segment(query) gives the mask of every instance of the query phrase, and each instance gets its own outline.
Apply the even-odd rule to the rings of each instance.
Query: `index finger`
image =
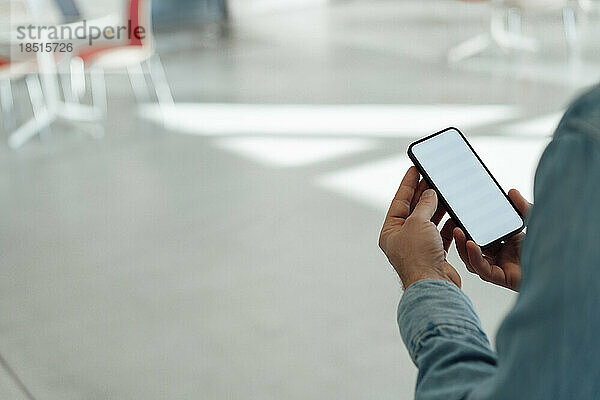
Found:
[[[419,173],[415,166],[411,166],[406,173],[393,199],[388,212],[387,217],[402,218],[407,218],[410,212],[410,207],[413,196],[419,181]]]

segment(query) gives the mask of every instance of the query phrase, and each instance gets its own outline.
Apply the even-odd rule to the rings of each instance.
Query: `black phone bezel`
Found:
[[[412,150],[414,146],[450,130],[455,130],[460,136],[481,164],[487,173],[500,190],[511,205],[517,214],[521,219],[522,223],[520,227],[509,233],[484,245],[477,244],[484,250],[489,248],[501,242],[522,231],[525,227],[525,222],[523,217],[515,205],[507,194],[500,185],[460,130],[454,127],[449,127],[411,143],[408,148],[407,152],[408,156],[430,187],[436,191],[438,197],[457,226],[461,228],[465,234],[468,240],[473,240],[470,234],[459,219],[430,177],[417,159]]]

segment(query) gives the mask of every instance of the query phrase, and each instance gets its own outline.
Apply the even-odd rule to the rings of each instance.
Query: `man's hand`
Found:
[[[398,274],[405,289],[418,280],[427,279],[442,279],[453,283],[460,287],[461,281],[459,274],[446,260],[446,253],[452,241],[452,232],[454,225],[451,220],[445,224],[441,232],[436,229],[445,212],[442,206],[438,207],[437,194],[431,189],[427,189],[427,184],[423,181],[419,182],[419,173],[414,166],[407,171],[393,200],[386,216],[379,240],[379,245]]]
[[[526,235],[522,232],[509,238],[505,242],[494,246],[482,252],[481,248],[471,240],[467,241],[464,232],[459,228],[455,228],[453,233],[456,241],[456,245],[459,255],[470,272],[478,274],[483,280],[517,291],[520,284],[522,275],[520,261],[520,250],[522,241]],[[516,189],[511,189],[508,194],[511,199],[519,211],[523,216],[527,215],[531,206],[521,195]]]

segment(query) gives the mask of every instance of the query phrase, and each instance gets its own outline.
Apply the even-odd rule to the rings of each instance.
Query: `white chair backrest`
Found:
[[[86,19],[100,18],[107,15],[119,14],[122,18],[125,9],[123,0],[104,0],[100,1],[96,0],[77,0],[77,5],[82,15]]]

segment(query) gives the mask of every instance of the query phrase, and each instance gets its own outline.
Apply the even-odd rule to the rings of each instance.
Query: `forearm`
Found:
[[[433,399],[462,399],[468,396],[470,392],[484,380],[492,376],[496,369],[496,354],[491,348],[470,301],[456,285],[442,280],[422,280],[410,286],[406,291],[398,307],[398,322],[402,337],[413,361],[419,370],[415,398],[428,400]]]

